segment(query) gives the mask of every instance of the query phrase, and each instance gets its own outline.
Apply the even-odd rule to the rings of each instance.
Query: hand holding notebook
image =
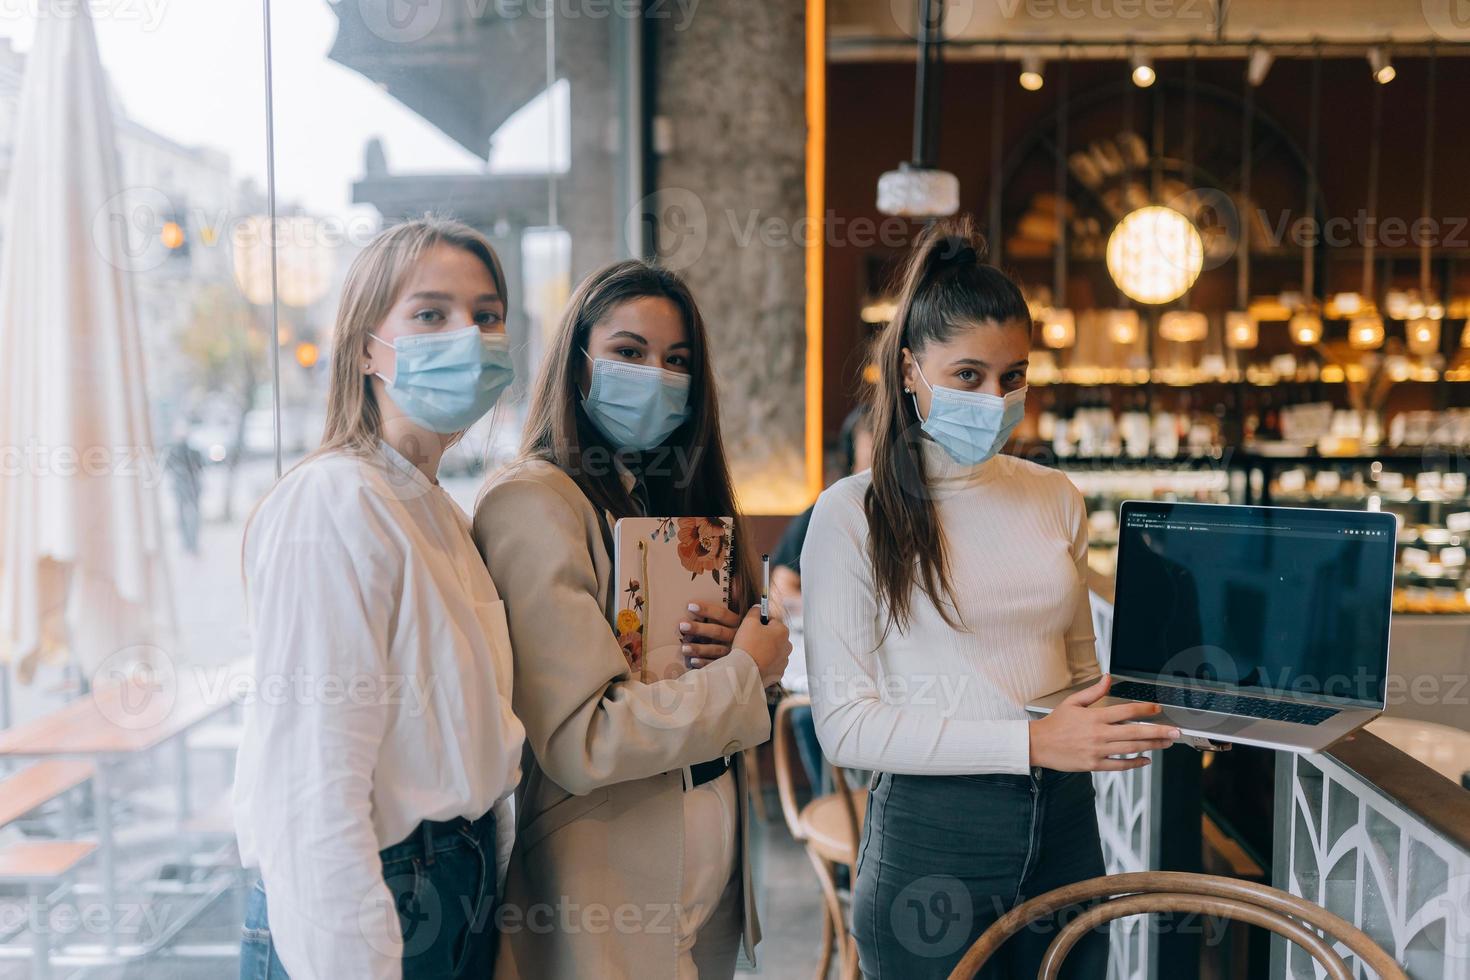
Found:
[[[613,626],[632,673],[646,683],[679,676],[690,668],[703,666],[727,651],[732,641],[752,657],[768,682],[775,683],[783,673],[791,648],[786,629],[778,620],[766,622],[756,606],[744,615],[729,611],[735,565],[733,522],[729,517],[645,517],[619,519],[614,526],[614,574],[619,592]],[[693,636],[718,637],[713,643],[690,643]],[[701,645],[707,648],[709,656],[700,657]],[[688,634],[680,627],[687,622],[692,628]]]
[[[615,582],[619,591],[614,627],[631,671],[647,683],[678,676],[687,670],[680,624],[691,620],[690,604],[728,610],[734,561],[733,522],[729,517],[643,517],[618,519],[614,529]]]

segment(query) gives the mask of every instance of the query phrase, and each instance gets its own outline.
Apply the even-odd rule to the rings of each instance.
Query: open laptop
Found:
[[[1148,721],[1178,727],[1189,743],[1201,748],[1239,743],[1297,752],[1319,751],[1378,716],[1385,708],[1396,533],[1395,516],[1377,512],[1137,501],[1122,503],[1109,671],[1114,679],[1106,704],[1140,701],[1159,703],[1164,711]],[[1032,713],[1047,714],[1084,682],[1026,704]]]

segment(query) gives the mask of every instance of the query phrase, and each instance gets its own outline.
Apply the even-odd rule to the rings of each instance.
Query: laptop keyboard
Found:
[[[1163,686],[1138,681],[1117,681],[1111,686],[1110,694],[1115,697],[1189,709],[1207,711],[1307,725],[1317,725],[1337,714],[1339,710],[1334,709],[1250,696]]]

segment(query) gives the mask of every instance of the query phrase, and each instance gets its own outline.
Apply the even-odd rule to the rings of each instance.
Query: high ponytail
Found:
[[[1001,271],[984,263],[985,246],[968,215],[933,223],[920,235],[901,273],[895,316],[876,341],[873,358],[880,376],[871,393],[869,416],[874,435],[872,481],[863,501],[869,529],[869,548],[879,605],[889,610],[885,631],[895,625],[905,629],[911,620],[913,589],[917,585],[950,627],[964,629],[957,618],[944,541],[927,483],[922,453],[920,422],[911,400],[904,395],[903,352],[907,348],[916,358],[929,344],[946,342],[958,332],[978,324],[1030,328],[1030,314],[1018,285]]]

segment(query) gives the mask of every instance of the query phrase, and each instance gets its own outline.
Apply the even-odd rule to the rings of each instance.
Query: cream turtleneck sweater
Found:
[[[838,766],[911,774],[1027,773],[1030,767],[1027,701],[1098,673],[1086,578],[1087,544],[1086,511],[1081,494],[1063,473],[1003,454],[973,468],[957,465],[935,442],[924,440],[924,465],[947,550],[961,631],[948,626],[922,591],[915,588],[908,628],[883,630],[888,620],[876,597],[863,501],[872,479],[869,470],[838,482],[818,498],[801,557],[805,639],[816,728],[826,755]]]

